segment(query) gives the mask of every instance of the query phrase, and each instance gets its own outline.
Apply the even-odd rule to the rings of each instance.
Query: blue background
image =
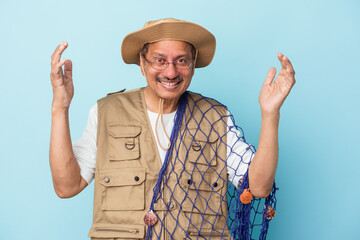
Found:
[[[295,68],[297,82],[281,110],[280,135],[280,159],[276,178],[279,187],[277,215],[271,223],[268,239],[359,239],[360,225],[358,221],[360,189],[359,158],[359,108],[360,2],[347,0],[291,1],[280,0],[264,1],[131,1],[50,1],[46,0],[18,1],[0,0],[0,101],[1,107],[0,130],[0,159],[1,163],[0,186],[0,239],[85,239],[92,221],[93,183],[73,199],[59,199],[53,190],[48,158],[51,116],[52,89],[50,83],[50,56],[57,45],[62,41],[69,41],[69,46],[63,57],[73,60],[75,93],[70,111],[71,134],[74,140],[79,138],[85,126],[89,109],[100,98],[111,92],[125,88],[130,89],[145,86],[145,81],[136,65],[124,65],[120,53],[121,42],[127,33],[139,29],[148,20],[171,17],[192,21],[209,29],[217,37],[217,51],[211,66],[196,71],[190,90],[199,92],[217,99],[228,106],[236,118],[236,123],[244,129],[247,141],[257,146],[261,121],[258,100],[258,93],[268,70],[272,66],[280,68],[276,55],[280,50],[290,58]]]

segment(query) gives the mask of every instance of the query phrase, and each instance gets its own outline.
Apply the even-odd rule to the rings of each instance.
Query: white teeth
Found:
[[[162,84],[170,86],[176,85],[178,83],[171,83],[165,82],[161,82]]]

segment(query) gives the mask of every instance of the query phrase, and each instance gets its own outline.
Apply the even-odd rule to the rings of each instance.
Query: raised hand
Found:
[[[68,42],[63,42],[57,46],[51,57],[51,72],[50,76],[53,89],[53,99],[52,108],[63,108],[68,109],[74,94],[74,89],[72,79],[72,64],[71,60],[60,60],[61,55],[68,46]],[[64,66],[64,71],[62,67],[62,66]]]
[[[288,58],[279,52],[278,57],[282,67],[278,75],[275,79],[276,69],[272,67],[269,71],[266,77],[260,92],[259,99],[262,117],[260,134],[258,147],[255,155],[249,167],[249,185],[254,196],[261,197],[267,197],[270,193],[273,186],[275,176],[278,162],[279,149],[278,140],[278,130],[280,115],[279,116],[280,109],[284,101],[290,92],[295,83],[294,70]]]
[[[261,110],[263,115],[266,114],[278,114],[283,103],[295,83],[295,77],[294,79],[295,72],[291,63],[288,58],[281,53],[278,53],[278,58],[282,66],[282,68],[279,73],[275,80],[273,81],[277,70],[273,67],[270,69],[266,77],[260,92],[259,99]]]

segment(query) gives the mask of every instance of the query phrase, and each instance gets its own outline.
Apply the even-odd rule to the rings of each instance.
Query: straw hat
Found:
[[[175,40],[184,41],[192,44],[198,52],[196,63],[196,68],[204,67],[210,64],[215,54],[216,42],[215,37],[207,30],[199,25],[189,22],[170,18],[147,22],[142,29],[128,34],[123,40],[121,49],[123,61],[128,64],[140,64],[139,54],[144,44],[156,42],[163,40]]]

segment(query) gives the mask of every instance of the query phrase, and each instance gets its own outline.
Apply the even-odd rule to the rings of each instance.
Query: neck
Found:
[[[160,101],[160,97],[152,94],[151,93],[147,86],[144,90],[144,94],[146,106],[148,110],[152,112],[159,113],[160,111],[159,103]],[[163,112],[164,114],[171,113],[177,110],[180,97],[179,97],[175,99],[163,99]]]

